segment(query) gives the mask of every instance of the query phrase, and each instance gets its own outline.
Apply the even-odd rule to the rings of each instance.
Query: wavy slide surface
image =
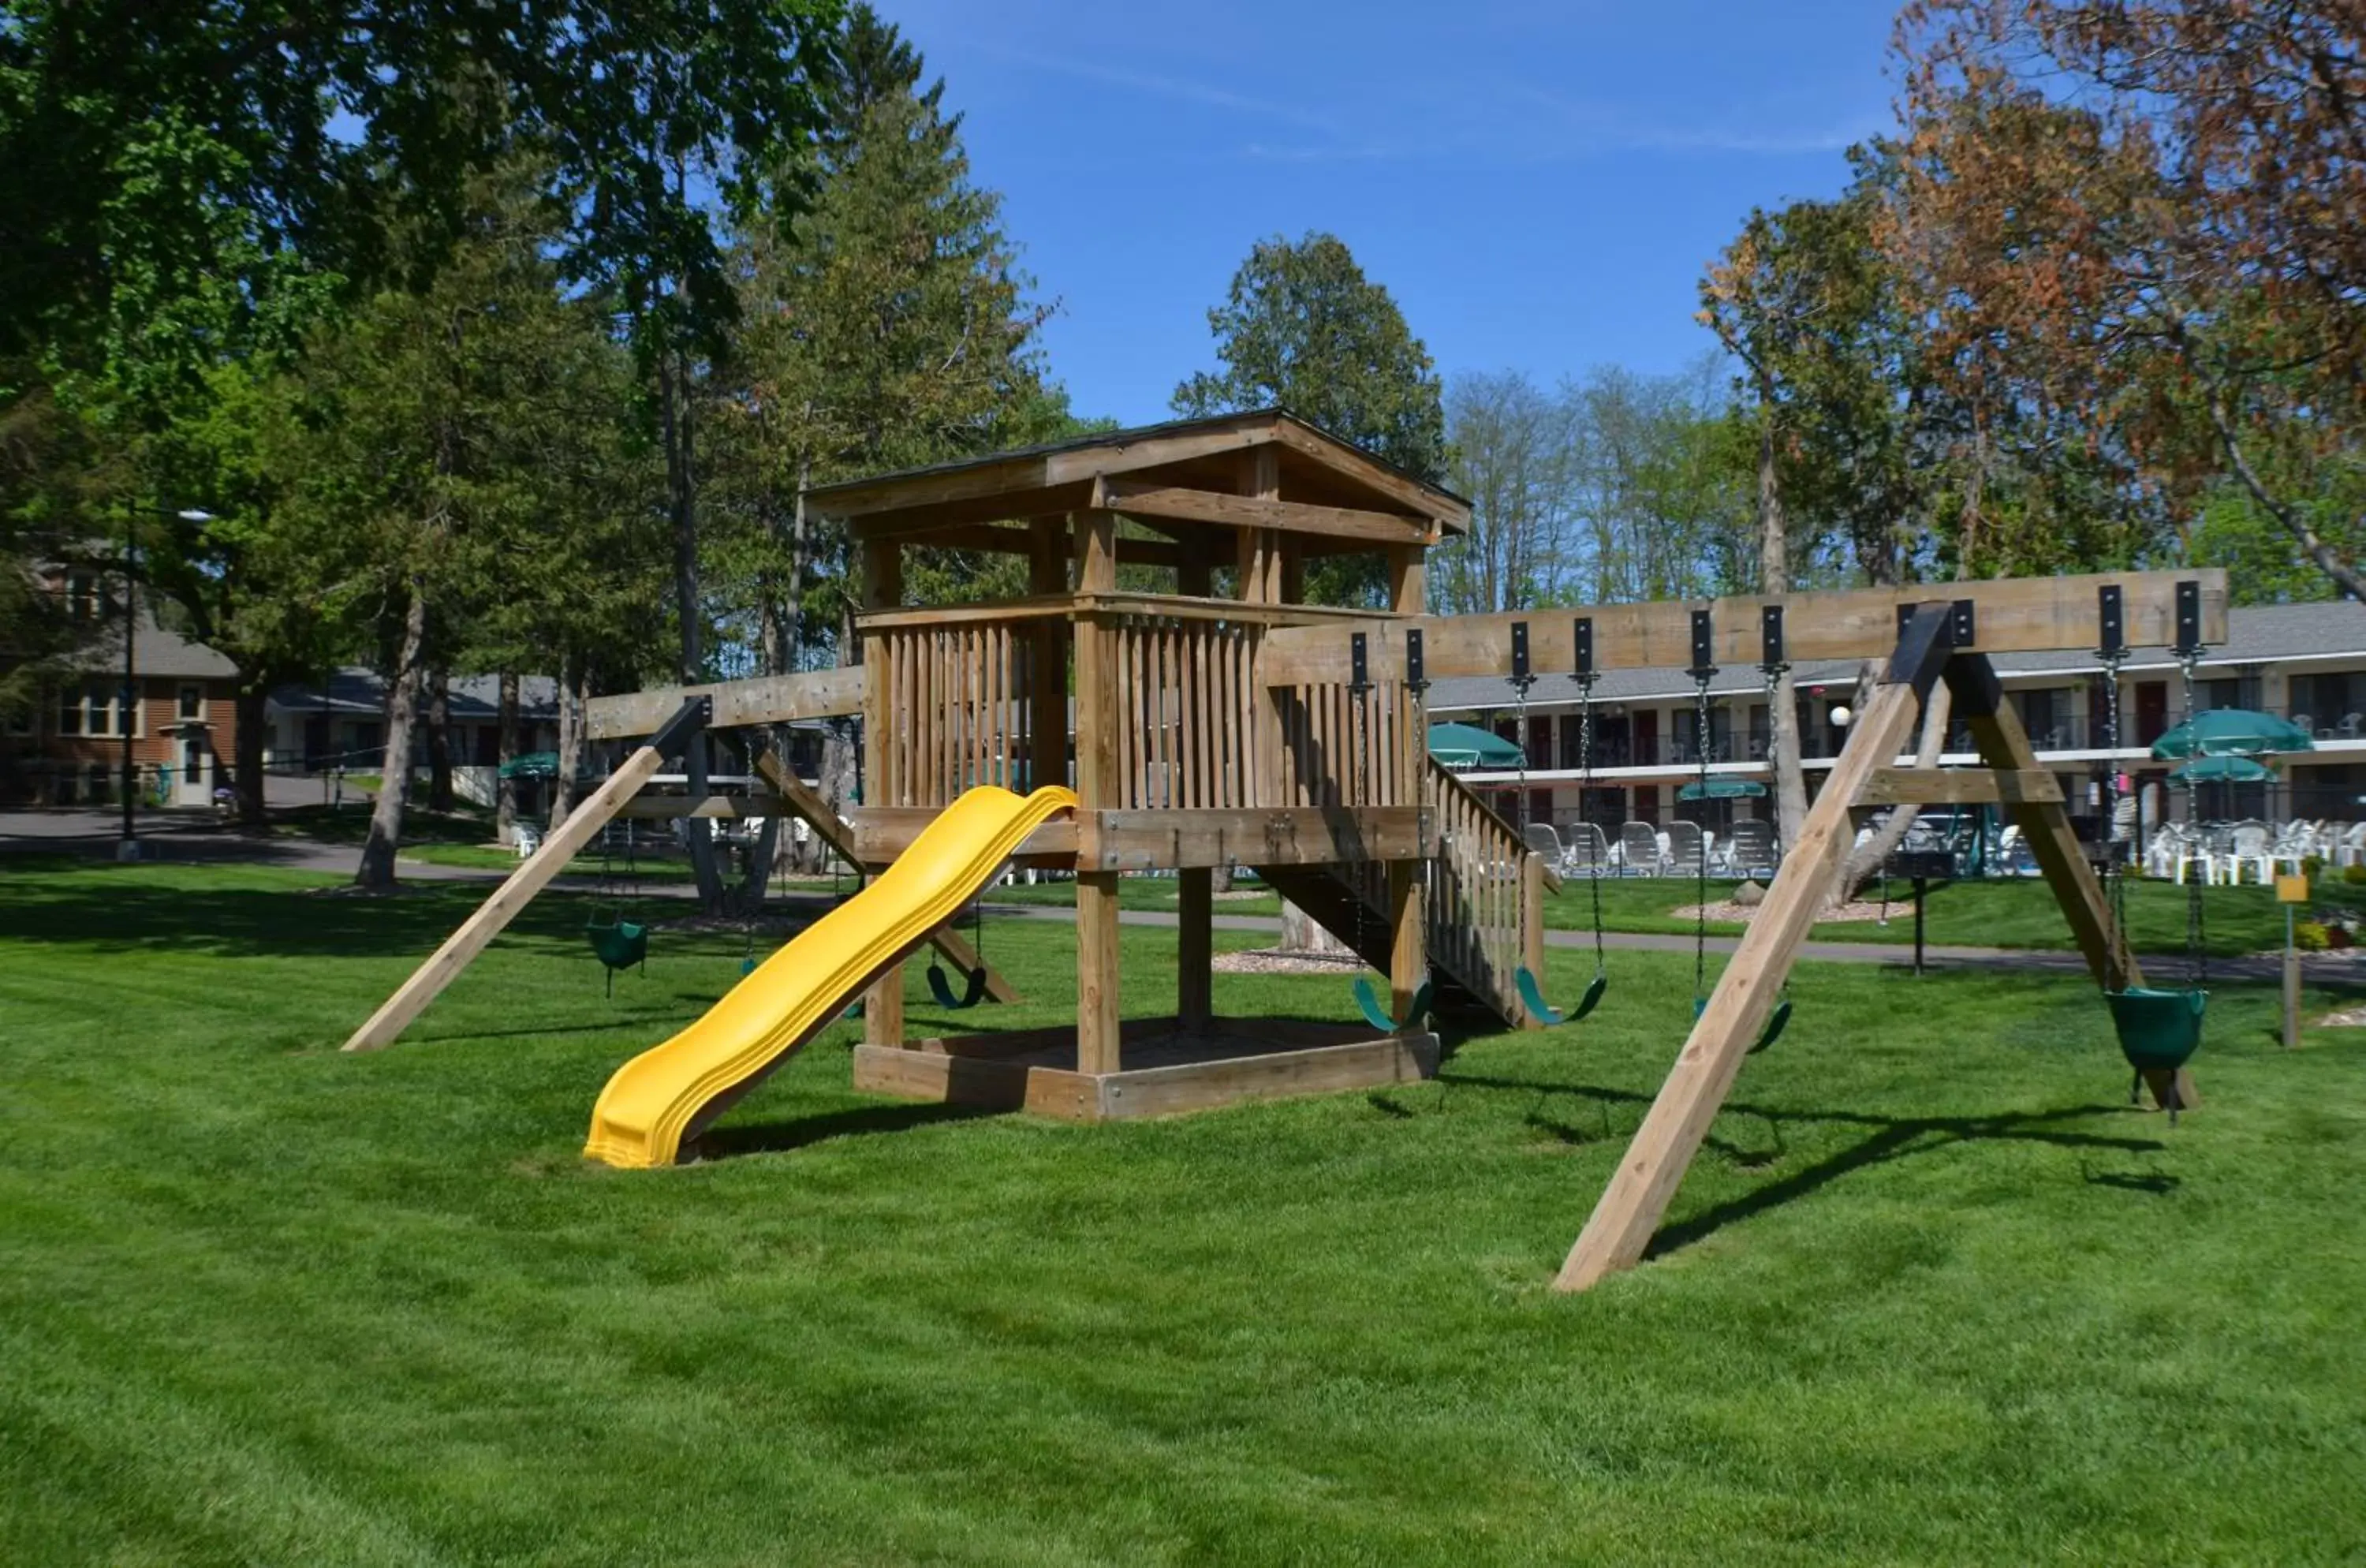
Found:
[[[1068,789],[1048,785],[1025,797],[989,784],[968,790],[860,894],[799,933],[681,1033],[625,1063],[610,1079],[594,1107],[586,1154],[619,1168],[646,1168],[674,1163],[682,1143],[831,1021],[883,969],[912,952],[987,884],[1034,829],[1078,802]]]

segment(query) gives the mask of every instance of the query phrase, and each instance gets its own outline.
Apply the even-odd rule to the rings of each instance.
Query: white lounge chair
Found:
[[[1631,875],[1660,875],[1663,868],[1663,857],[1659,836],[1649,823],[1629,820],[1620,826],[1618,846],[1622,874]]]

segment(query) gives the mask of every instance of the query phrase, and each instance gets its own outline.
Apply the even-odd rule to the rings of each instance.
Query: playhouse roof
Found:
[[[858,536],[957,543],[966,547],[1022,547],[1023,536],[1000,540],[978,525],[1106,507],[1161,528],[1259,526],[1320,536],[1314,549],[1368,548],[1394,542],[1426,543],[1469,529],[1469,502],[1277,407],[1082,436],[1070,441],[812,488],[807,505],[823,515],[844,520]],[[1270,450],[1279,495],[1248,496],[1244,473]]]

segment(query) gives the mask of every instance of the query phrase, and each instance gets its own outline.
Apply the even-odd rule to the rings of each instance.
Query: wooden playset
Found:
[[[941,918],[866,957],[855,1083],[870,1090],[1094,1121],[1418,1078],[1436,1069],[1435,1017],[1539,1028],[1546,867],[1517,832],[1426,753],[1423,688],[1436,676],[1533,674],[1838,659],[1886,660],[1802,829],[1558,1280],[1574,1290],[1638,1260],[1775,1003],[1863,811],[1904,802],[2000,804],[2022,825],[2097,981],[2115,996],[2148,997],[2051,774],[2042,770],[1986,656],[1995,652],[2158,645],[2191,650],[2224,638],[2225,584],[2218,572],[2134,573],[1455,616],[1425,614],[1425,553],[1470,525],[1468,505],[1277,411],[1138,430],[811,491],[808,508],[843,523],[861,551],[860,662],[838,670],[604,697],[590,705],[591,735],[645,742],[347,1043],[350,1050],[387,1044],[614,815],[801,814],[860,865],[885,869],[970,790],[1074,788],[1010,852],[1076,877],[1076,1019],[1056,1030],[907,1038],[902,961],[931,942],[964,974],[984,967]],[[1217,1018],[1211,1006],[1212,875],[1245,866],[1323,923],[1389,981],[1358,1026]],[[833,716],[862,718],[862,804],[844,820],[775,763],[756,797],[651,798],[643,786],[696,730]],[[1178,976],[1172,1016],[1126,1021],[1120,1012],[1119,878],[1172,872],[1179,901]],[[1029,563],[1025,598],[951,608],[903,604],[906,550],[1008,551]],[[1901,767],[1923,697],[1944,679],[1986,767],[1968,771]],[[1302,603],[1309,560],[1346,552],[1379,557],[1390,610],[1351,613]],[[2158,1056],[2146,1077],[2164,1105],[2193,1103],[2180,1058]]]

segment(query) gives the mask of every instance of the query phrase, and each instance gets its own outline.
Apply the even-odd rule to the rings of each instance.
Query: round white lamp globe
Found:
[[[1829,716],[1831,725],[1837,728],[1845,728],[1851,723],[1853,716],[1851,709],[1844,705],[1838,705],[1831,709]]]

